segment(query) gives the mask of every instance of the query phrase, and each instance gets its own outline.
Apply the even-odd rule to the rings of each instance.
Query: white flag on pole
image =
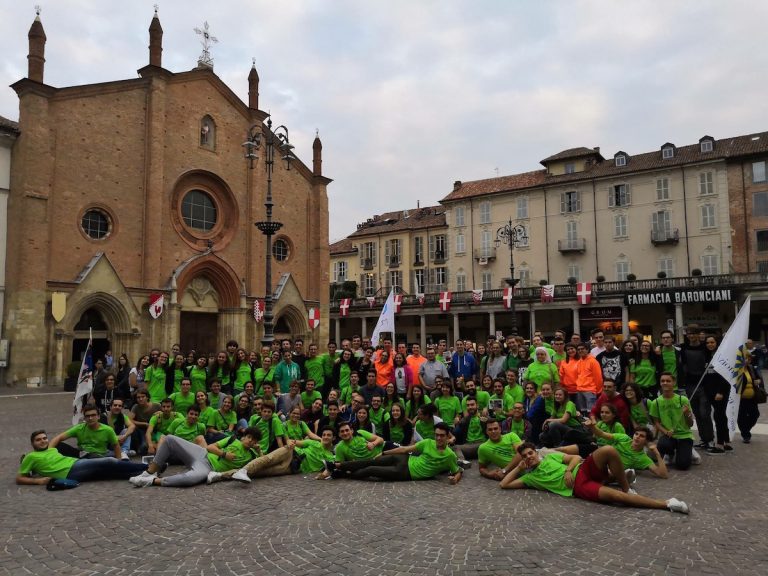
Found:
[[[93,382],[92,341],[92,333],[91,333],[81,366],[74,398],[73,399],[73,404],[72,425],[78,424],[81,418],[81,411],[87,397],[91,394],[93,387]]]
[[[394,290],[392,290],[389,295],[384,305],[377,323],[371,337],[371,343],[374,347],[378,346],[381,332],[390,332],[394,338],[395,330],[395,313]]]
[[[749,322],[751,303],[751,296],[748,296],[732,324],[725,335],[710,363],[711,367],[728,381],[731,389],[726,410],[728,418],[728,427],[730,432],[735,432],[740,400],[740,396],[737,387],[739,379],[744,367],[744,345],[748,337]]]

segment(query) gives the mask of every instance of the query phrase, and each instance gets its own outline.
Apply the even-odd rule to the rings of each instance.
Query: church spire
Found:
[[[253,58],[252,67],[248,76],[249,93],[248,91],[249,99],[249,108],[258,110],[259,90],[259,78],[255,64],[255,58]]]
[[[40,17],[40,7],[36,5],[36,17],[28,32],[29,49],[28,56],[28,78],[39,83],[43,83],[44,75],[45,51],[46,37]]]
[[[319,137],[319,132],[320,131],[316,130],[316,135],[313,144],[313,174],[316,176],[322,176],[322,145],[321,141]]]
[[[149,50],[149,64],[153,66],[162,67],[162,44],[163,30],[160,23],[158,15],[158,5],[154,5],[155,11],[149,30],[150,39]]]

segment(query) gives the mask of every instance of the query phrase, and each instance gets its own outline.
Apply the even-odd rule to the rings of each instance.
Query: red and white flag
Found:
[[[590,303],[592,294],[592,288],[591,283],[587,282],[582,283],[576,283],[576,294],[578,303],[582,305],[586,305]]]
[[[483,298],[483,290],[472,289],[472,299],[474,303],[478,303],[482,302]]]
[[[339,307],[340,317],[344,317],[348,316],[351,303],[351,298],[345,298],[341,299]]]
[[[443,313],[449,311],[450,307],[451,299],[452,295],[450,291],[439,292],[439,300],[438,300],[440,309]]]
[[[416,294],[419,304],[423,306],[425,302],[425,294],[423,293],[418,293]]]
[[[543,303],[550,302],[554,302],[555,289],[555,285],[550,285],[549,284],[541,286],[541,302]]]
[[[514,288],[510,287],[504,288],[502,298],[505,309],[510,309],[512,305],[512,300],[514,297]]]
[[[150,294],[149,300],[150,302],[149,308],[149,312],[153,319],[157,319],[162,313],[164,308],[164,295],[161,293]]]
[[[254,302],[253,313],[254,319],[256,323],[261,323],[264,318],[264,313],[265,305],[263,300],[256,299]]]
[[[310,329],[316,329],[320,324],[320,310],[316,308],[310,308],[308,312],[308,325]]]
[[[375,297],[373,296],[369,296],[366,298],[370,308],[371,308],[374,306],[375,302]]]
[[[394,303],[394,309],[395,313],[400,313],[402,302],[402,295],[396,294],[395,294],[393,299]]]

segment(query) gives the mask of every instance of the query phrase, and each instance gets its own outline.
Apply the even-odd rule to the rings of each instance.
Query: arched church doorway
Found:
[[[111,346],[109,338],[109,327],[105,321],[100,311],[96,308],[88,308],[82,314],[74,327],[71,362],[81,362],[86,351],[89,339],[92,333],[93,341],[93,347],[92,356],[94,360],[104,357],[106,351],[111,350]]]
[[[181,301],[180,326],[180,345],[182,350],[186,352],[194,350],[199,354],[208,354],[217,352],[220,346],[218,342],[218,329],[220,296],[210,280],[205,276],[197,276],[191,280],[185,288]]]

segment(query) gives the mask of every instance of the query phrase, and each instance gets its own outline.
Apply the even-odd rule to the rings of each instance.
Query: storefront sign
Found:
[[[579,308],[579,317],[580,321],[591,321],[622,320],[622,311],[621,307],[615,306],[610,306],[608,307],[601,307]]]
[[[665,291],[666,292],[633,292],[625,295],[625,304],[630,305],[653,304],[680,304],[706,302],[724,302],[733,300],[732,289],[695,289],[693,290]]]

